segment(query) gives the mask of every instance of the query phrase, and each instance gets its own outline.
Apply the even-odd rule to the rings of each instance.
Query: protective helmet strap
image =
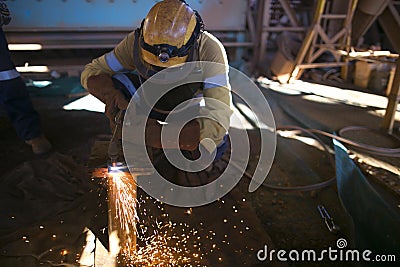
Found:
[[[139,39],[141,39],[141,29],[137,29],[135,30],[134,49],[134,56],[133,58],[135,66],[136,67],[139,74],[145,79],[147,79],[152,76],[158,72],[156,70],[152,68],[150,64],[145,64],[142,60],[139,54],[140,54],[139,49]]]
[[[143,62],[140,55],[140,47],[139,42],[141,33],[139,28],[135,30],[134,50],[134,54],[133,58],[135,66],[138,72],[142,78],[146,80],[161,70],[163,68],[157,68],[157,67],[147,63]],[[188,62],[193,61],[197,61],[198,59],[198,50],[199,46],[197,42],[196,41],[192,49],[190,50],[188,56],[187,60]]]

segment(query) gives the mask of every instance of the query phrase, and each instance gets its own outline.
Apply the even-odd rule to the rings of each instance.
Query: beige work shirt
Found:
[[[229,126],[232,112],[232,102],[230,86],[228,74],[229,68],[226,52],[220,41],[209,32],[204,31],[199,39],[199,61],[203,61],[221,63],[215,68],[203,69],[203,75],[205,84],[204,88],[201,92],[205,98],[205,112],[208,118],[197,118],[200,125],[200,140],[210,139],[215,143],[203,141],[201,142],[208,151],[212,152],[216,146],[221,144]],[[111,76],[119,72],[127,72],[135,70],[134,59],[134,41],[135,37],[134,32],[131,32],[110,52],[95,59],[90,63],[86,65],[81,75],[81,82],[83,87],[87,89],[87,81],[90,76],[107,73]],[[207,101],[207,98],[212,98],[220,101],[225,105],[220,105],[213,101]]]

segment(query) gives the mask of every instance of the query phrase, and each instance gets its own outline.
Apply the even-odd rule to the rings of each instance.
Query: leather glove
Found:
[[[6,25],[10,23],[11,19],[11,15],[9,10],[4,2],[0,0],[0,27],[4,25]]]
[[[114,123],[115,117],[119,110],[126,110],[129,102],[120,90],[115,89],[113,82],[110,76],[106,74],[102,74],[89,77],[87,83],[88,91],[93,95],[106,104],[105,111],[106,116],[108,117],[111,123]]]
[[[161,140],[161,133],[162,127],[175,127],[174,123],[170,123],[166,125],[161,125],[155,120],[151,118],[147,120],[145,136],[146,140],[146,145],[156,148],[173,149],[178,149],[178,144],[173,140],[166,140],[162,147]],[[179,149],[185,150],[192,151],[196,150],[199,144],[200,138],[200,125],[196,120],[192,120],[185,125],[182,129],[179,135]]]

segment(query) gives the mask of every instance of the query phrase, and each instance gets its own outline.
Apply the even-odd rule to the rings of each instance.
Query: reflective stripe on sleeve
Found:
[[[224,74],[219,74],[211,77],[207,77],[204,81],[204,89],[209,89],[217,87],[227,87],[228,85],[228,77],[227,73],[222,73]]]
[[[105,56],[106,61],[109,67],[115,72],[120,72],[125,70],[125,69],[122,65],[118,60],[115,55],[114,51],[108,52]]]
[[[114,78],[121,82],[125,86],[132,96],[135,94],[136,90],[136,88],[132,82],[125,74],[121,73],[116,73],[118,74],[113,75],[113,79]]]
[[[16,78],[20,76],[20,73],[15,69],[10,69],[12,70],[0,71],[0,81],[4,81],[9,80]]]

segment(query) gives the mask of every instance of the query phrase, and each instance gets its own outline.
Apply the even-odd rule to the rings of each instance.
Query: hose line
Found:
[[[276,130],[278,134],[284,131],[291,131],[295,134],[305,133],[315,139],[322,146],[332,168],[335,169],[335,163],[327,145],[317,136],[317,134],[325,136],[332,138],[356,148],[360,149],[371,154],[376,155],[390,157],[400,157],[400,148],[385,148],[374,146],[369,145],[357,142],[351,140],[338,135],[326,132],[321,130],[315,129],[307,129],[297,126],[287,125],[289,126],[278,126]],[[295,192],[299,192],[319,190],[325,188],[334,184],[336,178],[335,176],[325,181],[309,185],[299,186],[293,186],[289,187],[277,186],[265,183],[261,184],[266,188],[276,191]],[[359,126],[349,126],[343,128],[339,130],[339,135],[341,135],[345,132],[360,130],[364,131],[369,130],[368,128]],[[233,162],[229,162],[229,159],[222,157],[224,161],[239,169],[241,169]],[[246,171],[245,170],[244,174],[247,178],[252,179],[252,174]],[[399,139],[392,135],[390,136],[399,140]]]

